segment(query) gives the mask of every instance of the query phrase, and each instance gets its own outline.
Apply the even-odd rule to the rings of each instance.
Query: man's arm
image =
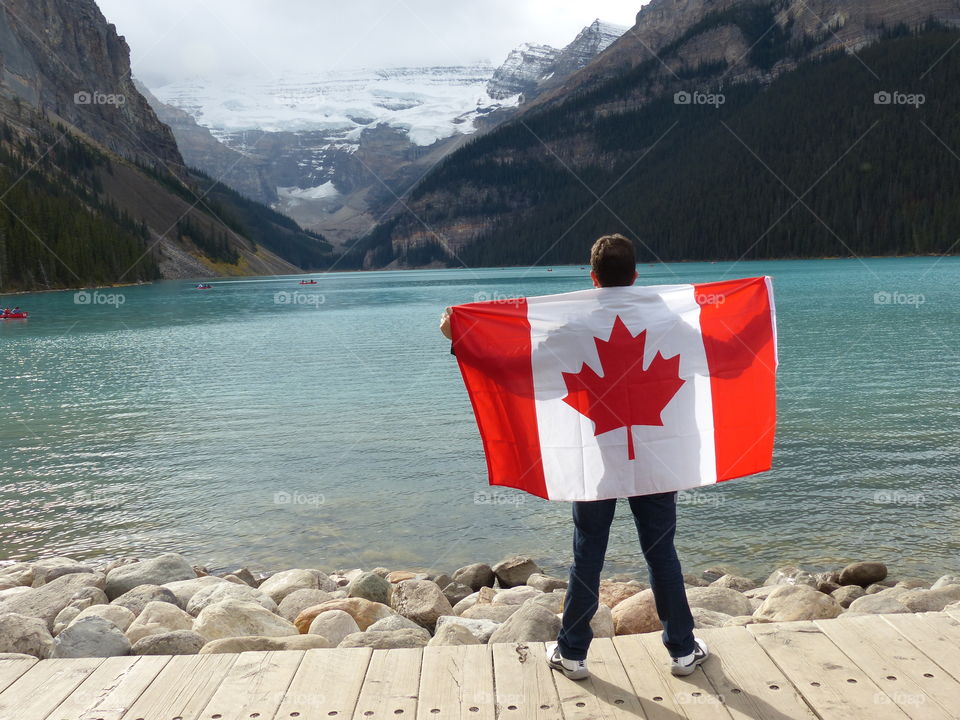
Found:
[[[439,330],[448,339],[452,340],[451,322],[452,308],[447,306],[441,316]]]

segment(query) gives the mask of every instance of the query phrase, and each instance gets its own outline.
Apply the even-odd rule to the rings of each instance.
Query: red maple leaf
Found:
[[[643,366],[646,338],[646,329],[634,337],[618,315],[608,340],[595,339],[603,375],[599,375],[584,362],[579,373],[562,373],[569,394],[563,399],[566,403],[594,422],[596,436],[621,427],[627,427],[629,460],[635,459],[631,426],[662,426],[661,412],[686,381],[679,377],[679,354],[665,359],[659,351],[645,370]]]

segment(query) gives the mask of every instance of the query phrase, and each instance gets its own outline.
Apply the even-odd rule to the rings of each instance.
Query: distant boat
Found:
[[[205,290],[212,289],[212,285],[203,283],[196,285],[195,289],[201,290]]]
[[[548,267],[547,272],[553,272],[553,269]]]
[[[11,312],[4,311],[0,311],[0,319],[6,320],[7,319],[27,319],[29,314],[29,313],[25,311]]]
[[[318,281],[314,280],[302,280],[298,283],[301,285],[314,285],[318,284]]]

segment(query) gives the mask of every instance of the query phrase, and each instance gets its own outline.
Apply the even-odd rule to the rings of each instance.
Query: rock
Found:
[[[744,596],[750,599],[756,599],[765,600],[769,595],[771,593],[781,585],[767,585],[760,587],[745,591],[743,592]]]
[[[524,556],[514,556],[503,560],[493,566],[492,570],[498,581],[501,588],[508,588],[526,584],[530,576],[535,573],[541,573],[541,569],[531,558]]]
[[[347,580],[347,585],[355,579],[355,578],[363,573],[363,570],[360,568],[355,568],[355,569],[340,571],[337,573]]]
[[[4,661],[13,660],[30,660],[35,663],[37,660],[37,658],[31,655],[23,653],[6,653],[0,652],[0,662]]]
[[[612,610],[605,605],[600,604],[597,611],[591,620],[590,625],[594,638],[612,638],[615,634],[615,627]]]
[[[480,644],[486,644],[492,634],[500,624],[489,619],[467,618],[448,615],[439,617],[436,625],[438,634],[445,625],[457,625],[465,629],[472,634]]]
[[[320,573],[316,570],[304,569],[292,569],[279,572],[264,580],[259,586],[258,590],[267,595],[276,603],[280,603],[285,597],[296,590],[309,589],[321,589],[318,577]]]
[[[848,608],[853,601],[865,595],[864,589],[857,585],[850,585],[848,586],[842,586],[829,594],[844,608]]]
[[[545,593],[541,591],[526,585],[523,585],[501,590],[494,595],[494,604],[509,605],[521,605],[527,600],[537,597]]]
[[[11,598],[17,595],[30,592],[32,588],[25,586],[17,586],[4,590],[0,590],[0,605],[6,598]]]
[[[71,573],[57,578],[37,588],[5,598],[0,605],[0,613],[14,613],[31,617],[37,617],[45,621],[49,630],[52,630],[55,619],[61,610],[70,604],[76,594],[86,588],[103,589],[105,580],[103,574],[93,573]]]
[[[427,574],[404,570],[389,572],[385,579],[392,584],[396,584],[407,580],[416,579],[423,580],[427,579]]]
[[[931,589],[930,584],[923,580],[914,578],[912,579],[907,579],[896,582],[894,586],[896,587],[900,587],[911,590],[916,589]]]
[[[125,631],[126,635],[130,642],[135,644],[144,637],[156,634],[167,634],[172,632],[192,630],[194,618],[174,604],[167,602],[148,602],[141,612]]]
[[[10,613],[0,614],[0,653],[11,653],[24,654],[40,659],[48,658],[51,654],[54,640],[44,620],[40,618]]]
[[[633,595],[618,603],[612,610],[616,635],[623,635],[650,632],[663,629],[657,613],[652,590],[647,589]]]
[[[858,585],[865,587],[871,584],[884,580],[887,576],[887,568],[885,564],[880,562],[856,562],[848,565],[840,572],[839,581],[839,585]]]
[[[750,615],[732,616],[722,627],[735,627],[744,626],[760,622],[764,622],[766,621]]]
[[[729,588],[719,587],[708,587],[704,588],[691,588],[686,591],[688,602],[691,608],[696,607],[703,608],[731,616],[752,614],[752,609],[749,599],[742,594]]]
[[[755,617],[766,619],[772,622],[835,618],[844,610],[836,599],[805,585],[784,585],[771,593],[759,608],[753,613]],[[750,613],[734,613],[740,615]]]
[[[498,591],[491,587],[483,587],[478,591],[477,598],[477,604],[492,604]]]
[[[481,587],[487,586],[492,587],[495,580],[495,575],[490,565],[483,563],[476,563],[459,568],[453,573],[453,580],[468,586],[474,591],[479,591]]]
[[[802,569],[795,566],[784,566],[774,571],[763,584],[763,586],[788,584],[793,585],[801,584],[816,589],[817,581],[812,574]]]
[[[452,607],[438,586],[433,581],[412,579],[402,581],[395,585],[390,605],[397,613],[412,620],[430,631],[434,629],[437,618],[442,615],[449,615],[453,613]]]
[[[365,630],[376,621],[396,613],[390,607],[361,598],[345,598],[331,600],[305,609],[295,618],[294,623],[301,633],[306,634],[316,616],[328,610],[336,609],[343,610],[351,615],[357,623],[361,631]]]
[[[171,591],[176,598],[177,603],[180,607],[185,609],[195,594],[203,588],[227,582],[226,578],[222,578],[215,576],[204,576],[195,578],[167,583],[162,586]]]
[[[642,590],[639,586],[624,582],[605,581],[601,580],[598,595],[600,603],[612,609],[621,602]]]
[[[899,595],[897,599],[911,612],[940,612],[949,604],[960,601],[960,584],[943,586],[935,590],[931,589],[913,589]]]
[[[108,597],[112,600],[141,585],[161,585],[171,582],[196,578],[196,574],[192,567],[181,555],[174,553],[166,553],[155,558],[118,567],[112,570],[107,574],[105,591]]]
[[[480,643],[476,637],[466,628],[460,625],[454,624],[446,624],[438,629],[433,637],[427,642],[428,646],[478,645]]]
[[[936,581],[933,584],[930,589],[937,590],[948,585],[956,585],[960,584],[960,575],[952,575],[948,574],[942,576]]]
[[[236,576],[231,574],[229,574],[222,577],[223,580],[237,584],[248,584]]]
[[[93,605],[81,611],[78,615],[70,624],[73,624],[87,617],[100,617],[114,623],[121,632],[125,632],[134,621],[136,617],[133,612],[124,607],[115,605]]]
[[[24,586],[28,587],[32,586],[35,576],[34,566],[29,563],[16,563],[0,569],[0,584],[5,584],[9,586]]]
[[[472,594],[472,589],[465,584],[454,581],[445,586],[442,590],[444,595],[454,608],[458,603]]]
[[[548,576],[541,573],[532,573],[527,580],[526,585],[546,593],[552,592],[558,589],[566,589],[568,585],[568,580]]]
[[[351,634],[360,632],[358,625],[350,614],[342,610],[331,610],[318,615],[313,621],[308,630],[308,634],[321,636],[325,638],[331,643],[330,647],[334,647],[346,637]]]
[[[368,647],[376,649],[409,648],[425,647],[430,639],[430,634],[421,628],[417,630],[407,629],[372,632],[361,632],[352,634],[343,639],[337,647],[345,648],[356,647]]]
[[[691,587],[706,587],[710,585],[710,582],[709,582],[699,575],[691,574],[683,574],[684,585]]]
[[[377,567],[370,571],[380,576],[386,578],[390,571],[388,568],[381,567]]]
[[[816,589],[822,593],[830,594],[840,586],[839,578],[840,574],[839,571],[827,571],[814,574],[814,578],[817,584]]]
[[[549,593],[543,593],[524,602],[530,602],[539,604],[546,608],[555,614],[562,613],[565,597],[565,593],[560,591],[556,591]]]
[[[279,609],[273,599],[259,588],[254,588],[244,585],[236,585],[232,583],[220,582],[202,587],[193,594],[185,609],[190,614],[196,617],[204,608],[227,599],[256,603],[273,614]]]
[[[69,605],[59,612],[55,619],[52,633],[55,637],[73,621],[77,618],[82,611],[79,607],[73,605]]]
[[[317,589],[303,589],[294,591],[285,597],[279,605],[277,611],[279,615],[290,622],[294,622],[297,616],[304,610],[309,607],[323,603],[328,601],[334,599],[331,593]]]
[[[238,578],[251,587],[257,587],[260,583],[249,569],[244,567],[245,568],[239,568],[228,573]]]
[[[882,614],[905,613],[910,612],[907,607],[900,602],[896,594],[880,593],[865,595],[853,601],[850,605],[847,611],[847,615],[876,614]]]
[[[702,579],[709,584],[711,584],[725,575],[729,573],[724,568],[716,567],[712,567],[703,571],[702,575]]]
[[[691,613],[694,619],[694,627],[698,629],[703,628],[712,628],[723,627],[731,620],[733,616],[698,607],[691,609]]]
[[[300,651],[321,648],[330,648],[336,645],[322,635],[310,634],[280,637],[264,636],[250,636],[225,638],[209,642],[200,649],[199,654],[203,655],[210,654],[239,653],[253,651]]]
[[[360,597],[371,601],[389,605],[393,586],[388,580],[372,572],[364,572],[355,577],[350,583],[347,590],[347,597]]]
[[[56,658],[104,657],[123,656],[130,654],[131,644],[121,630],[112,622],[104,618],[93,616],[78,620],[66,628],[54,639],[51,657]]]
[[[367,632],[396,630],[403,629],[424,630],[421,626],[409,619],[398,614],[394,614],[376,621],[366,629]]]
[[[347,597],[347,591],[341,588],[335,591],[327,593],[331,599],[341,599]]]
[[[729,574],[727,574],[712,582],[709,586],[714,587],[728,588],[743,593],[748,590],[755,589],[757,586],[755,582],[745,577]]]
[[[460,616],[467,610],[478,604],[479,598],[479,592],[475,592],[464,598],[453,606],[453,614]]]
[[[484,604],[482,605],[475,605],[464,612],[461,617],[475,619],[488,619],[498,623],[503,623],[522,607],[518,605],[494,605]]]
[[[159,585],[144,585],[134,588],[113,600],[110,604],[126,608],[138,616],[149,603],[160,602],[171,604],[178,607],[176,595],[169,589]]]
[[[561,628],[561,621],[556,614],[552,613],[547,609],[535,603],[529,603],[522,606],[499,626],[489,638],[489,643],[508,642],[545,642],[555,640]]]
[[[80,563],[70,557],[55,557],[33,563],[34,578],[33,576],[32,587],[38,587],[64,575],[76,573],[85,573],[90,574],[96,572],[92,566]]]
[[[191,630],[184,629],[145,635],[140,638],[133,644],[130,654],[135,656],[152,655],[197,655],[206,642],[205,638],[198,633]]]
[[[228,598],[204,607],[196,617],[192,629],[209,641],[227,637],[260,636],[279,637],[298,634],[297,627],[256,603],[232,598]],[[230,584],[229,587],[240,587]]]

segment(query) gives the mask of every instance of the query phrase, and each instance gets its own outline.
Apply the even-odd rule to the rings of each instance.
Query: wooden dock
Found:
[[[589,660],[593,678],[572,682],[546,667],[542,643],[385,650],[339,649],[170,657],[166,656],[0,661],[0,720],[386,720],[605,719],[655,720],[828,718],[836,720],[902,718],[929,720],[960,717],[960,612],[865,616],[810,622],[767,624],[697,631],[710,644],[713,656],[689,678],[672,678],[658,633],[594,640]]]

